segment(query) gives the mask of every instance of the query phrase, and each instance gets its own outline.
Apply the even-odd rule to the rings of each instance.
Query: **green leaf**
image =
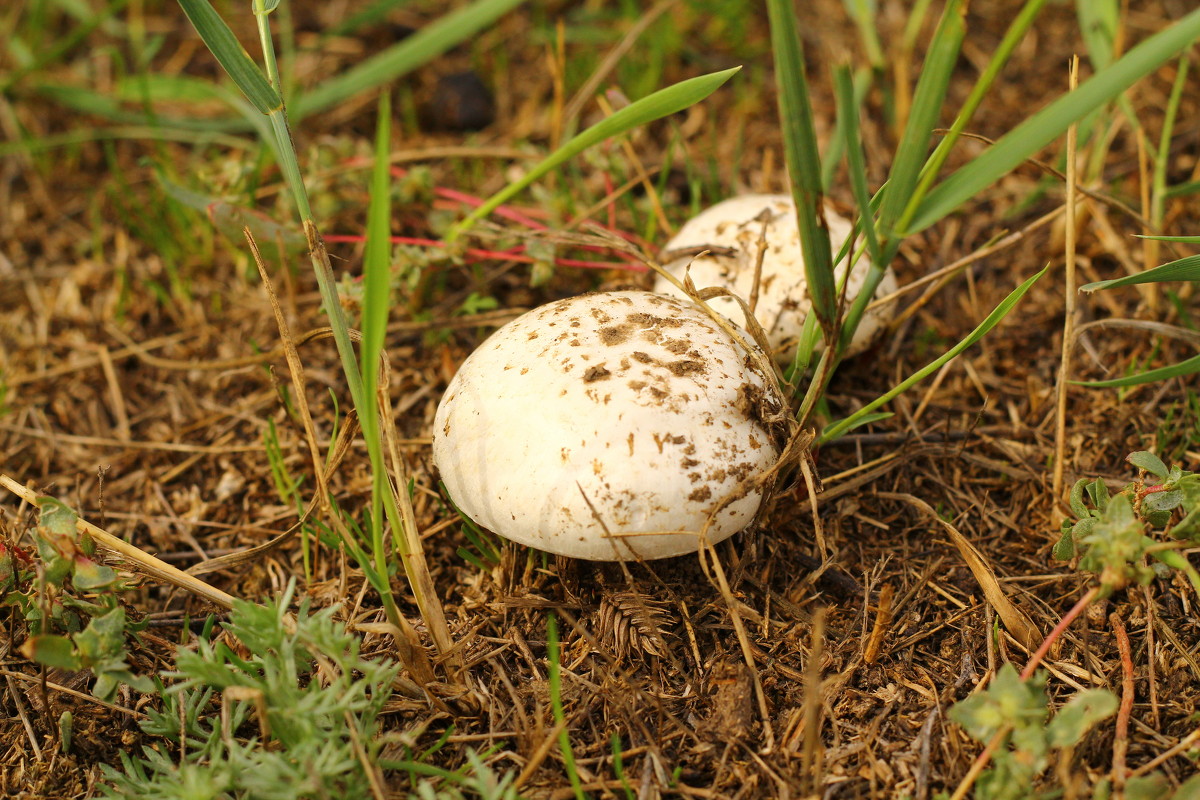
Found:
[[[429,23],[401,42],[365,60],[343,73],[327,80],[297,99],[292,105],[292,111],[296,119],[327,109],[357,94],[384,85],[432,60],[456,45],[472,38],[475,34],[491,25],[499,17],[520,5],[524,0],[476,0]]]
[[[817,146],[817,133],[804,65],[804,51],[796,18],[796,8],[792,0],[767,0],[767,12],[771,27],[771,48],[775,61],[775,80],[778,85],[779,123],[783,133],[783,150],[792,197],[796,206],[796,220],[800,229],[800,251],[804,258],[804,271],[813,311],[827,339],[832,335],[837,318],[837,304],[829,230],[825,222],[825,200],[821,184],[821,158]]]
[[[1047,742],[1051,747],[1060,748],[1078,744],[1089,729],[1100,721],[1110,716],[1116,711],[1118,703],[1117,697],[1110,691],[1103,689],[1090,689],[1079,692],[1066,703],[1050,721],[1046,727]]]
[[[23,657],[48,667],[75,671],[81,668],[81,661],[75,650],[71,640],[64,636],[52,635],[37,635],[29,638],[20,646],[20,652]]]
[[[1084,488],[1089,481],[1085,478],[1080,478],[1073,486],[1070,492],[1069,499],[1070,507],[1077,518],[1084,518],[1089,515],[1089,511],[1083,500],[1083,496]]]
[[[92,591],[108,587],[115,583],[118,577],[116,572],[110,567],[100,564],[89,558],[80,557],[75,560],[75,568],[72,579],[75,588],[81,591]]]
[[[980,742],[987,742],[1001,729],[1008,726],[1018,729],[1032,724],[1040,726],[1047,714],[1046,697],[1042,687],[1045,681],[1044,675],[1035,676],[1027,682],[1021,679],[1016,669],[1010,662],[1006,662],[997,672],[987,689],[976,693],[954,705],[948,712],[949,718],[961,725],[972,738]]]
[[[1061,97],[1017,126],[982,154],[944,180],[925,198],[912,221],[902,233],[909,234],[921,231],[948,215],[1063,134],[1072,123],[1114,99],[1140,79],[1152,72],[1200,37],[1200,10],[1196,10],[1166,29],[1145,39],[1120,59],[1097,73],[1074,91]]]
[[[1121,378],[1098,381],[1072,381],[1072,384],[1096,388],[1128,387],[1193,374],[1200,371],[1200,356],[1196,356],[1174,364],[1146,371]]]
[[[850,69],[848,65],[841,65],[835,71],[835,82],[838,120],[842,123],[850,186],[857,205],[862,229],[872,264],[884,263],[875,228],[861,137],[858,101]]]
[[[531,169],[522,177],[491,197],[450,230],[446,237],[446,242],[451,242],[501,205],[551,171],[588,148],[608,138],[622,134],[634,128],[684,109],[709,95],[736,73],[740,66],[722,71],[686,80],[634,102],[572,138]]]
[[[1142,511],[1143,515],[1159,514],[1172,511],[1181,506],[1184,496],[1183,491],[1177,489],[1172,491],[1156,492],[1146,495],[1142,503]]]
[[[76,525],[78,517],[72,510],[60,501],[53,498],[45,497],[40,499],[38,504],[40,509],[38,525],[40,534],[66,538],[73,541],[76,534]]]
[[[868,404],[850,416],[826,428],[819,438],[817,443],[822,444],[837,438],[857,424],[859,419],[869,414],[933,373],[975,343],[995,327],[1046,272],[1048,266],[1025,281],[1012,292],[967,336],[943,355],[909,377],[888,392]]]
[[[1052,556],[1055,560],[1062,561],[1068,561],[1075,557],[1076,549],[1072,526],[1064,526],[1062,533],[1058,541],[1054,546],[1052,552]]]
[[[178,0],[181,6],[203,41],[235,83],[257,109],[266,115],[283,108],[281,98],[223,20],[207,0]]]
[[[1080,287],[1080,291],[1090,292],[1139,284],[1173,281],[1191,281],[1200,280],[1200,256],[1188,256],[1141,272],[1119,278],[1089,283]]]
[[[1147,451],[1139,451],[1129,454],[1125,459],[1138,468],[1165,480],[1169,474],[1169,470],[1165,464],[1158,456],[1151,452]]]

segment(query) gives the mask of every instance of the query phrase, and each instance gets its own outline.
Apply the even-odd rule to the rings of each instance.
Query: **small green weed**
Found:
[[[174,671],[163,673],[162,708],[149,710],[141,730],[165,742],[144,747],[140,757],[122,753],[121,768],[103,767],[109,784],[100,788],[106,797],[157,800],[192,797],[268,800],[332,797],[369,797],[381,784],[380,767],[429,776],[414,784],[414,800],[455,800],[467,796],[499,800],[518,800],[510,775],[496,775],[477,754],[468,753],[465,767],[453,772],[418,762],[395,762],[379,756],[391,738],[381,733],[379,719],[400,667],[392,662],[368,660],[361,655],[361,641],[333,618],[333,607],[312,614],[305,599],[293,617],[286,611],[294,595],[294,582],[276,601],[263,606],[241,601],[235,602],[226,631],[242,645],[239,649],[201,637],[194,648],[180,647]]]
[[[1076,745],[1093,725],[1113,714],[1117,708],[1117,697],[1107,690],[1092,689],[1079,692],[1048,720],[1047,697],[1045,691],[1046,673],[1040,672],[1028,680],[1022,680],[1014,666],[1009,662],[999,670],[986,691],[976,693],[953,706],[948,713],[950,718],[961,725],[972,738],[981,743],[989,743],[996,737],[1001,737],[992,759],[993,766],[982,774],[975,785],[975,800],[1034,800],[1059,796],[1058,791],[1039,791],[1032,788],[1036,779],[1045,770],[1054,751]]]
[[[1061,538],[1053,550],[1056,557],[1065,560],[1078,556],[1080,569],[1097,575],[1103,597],[1132,583],[1148,584],[1160,570],[1179,569],[1200,592],[1200,573],[1179,550],[1181,545],[1194,545],[1200,541],[1200,475],[1167,465],[1157,456],[1147,451],[1138,451],[1126,459],[1141,471],[1141,476],[1113,496],[1101,480],[1080,479],[1070,491],[1070,505],[1078,520],[1063,522]],[[1147,557],[1158,564],[1147,563]]]
[[[76,533],[76,514],[56,500],[43,499],[37,526],[30,533],[35,548],[32,552],[14,542],[0,541],[0,608],[13,608],[23,618],[30,634],[19,649],[21,655],[44,666],[68,670],[90,669],[97,678],[91,690],[100,699],[111,700],[122,683],[146,693],[155,688],[148,678],[134,675],[126,661],[125,636],[142,628],[128,619],[117,597],[127,587],[113,569],[95,560],[95,545],[87,534]]]

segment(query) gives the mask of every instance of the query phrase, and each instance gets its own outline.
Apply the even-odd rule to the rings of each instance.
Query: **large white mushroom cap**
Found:
[[[688,221],[664,247],[664,252],[705,248],[716,250],[699,258],[688,255],[673,259],[664,267],[680,279],[690,264],[690,276],[698,289],[717,286],[729,289],[748,302],[752,291],[756,263],[760,252],[760,234],[766,240],[755,317],[764,329],[776,359],[790,363],[810,307],[799,230],[793,198],[783,194],[754,194],[735,197],[717,204]],[[866,311],[847,351],[848,357],[866,350],[887,324],[887,310]],[[853,232],[851,223],[828,209],[826,215],[834,256]],[[857,261],[847,283],[847,307],[859,293],[866,278],[869,264],[864,257]],[[743,317],[740,307],[731,298],[717,298],[707,301],[716,310],[741,325]],[[895,275],[889,268],[875,293],[880,298],[897,290]],[[683,297],[683,293],[661,275],[656,279],[655,291]],[[835,268],[839,284],[846,272],[846,259]]]
[[[694,303],[647,292],[609,292],[570,297],[535,309],[500,328],[467,358],[445,392],[434,420],[433,457],[453,501],[477,524],[514,541],[554,553],[592,560],[654,559],[697,551],[710,512],[719,508],[705,537],[718,542],[748,526],[763,500],[760,480],[778,460],[778,418],[786,407],[773,376],[764,374],[749,353]]]

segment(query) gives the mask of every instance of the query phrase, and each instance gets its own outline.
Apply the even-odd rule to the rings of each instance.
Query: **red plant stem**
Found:
[[[557,258],[553,261],[557,266],[597,269],[610,269],[639,272],[647,271],[645,266],[621,262],[581,260],[577,259]],[[525,263],[534,263],[534,258],[517,250],[497,251],[474,248],[465,251],[465,255],[468,260],[504,260]],[[437,240],[415,237],[391,236],[391,243],[445,249],[445,243]],[[326,242],[337,243],[356,243],[364,241],[363,235],[329,235],[324,237]]]
[[[1114,612],[1109,618],[1116,639],[1122,667],[1122,694],[1116,722],[1115,736],[1113,746],[1112,775],[1113,788],[1119,797],[1125,785],[1127,776],[1126,761],[1129,722],[1135,698],[1134,669],[1132,658],[1131,647],[1126,629],[1118,614]]]
[[[1069,626],[1087,607],[1096,598],[1101,588],[1097,586],[1090,588],[1063,617],[1042,643],[1026,665],[1020,676],[1023,680],[1028,679],[1044,659],[1053,644]]]

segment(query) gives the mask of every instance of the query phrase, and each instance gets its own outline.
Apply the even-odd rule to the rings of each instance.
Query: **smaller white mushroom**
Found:
[[[660,559],[699,550],[702,529],[709,542],[721,541],[751,524],[762,502],[764,480],[778,459],[785,403],[772,375],[764,374],[751,354],[694,303],[647,292],[608,292],[568,298],[535,309],[499,329],[466,359],[444,394],[434,419],[433,457],[453,501],[475,523],[516,542],[558,554],[593,560]]]
[[[785,364],[791,361],[810,306],[798,225],[793,198],[783,194],[754,194],[735,197],[717,204],[688,221],[663,249],[664,253],[691,251],[672,260],[663,266],[681,280],[687,268],[697,289],[721,286],[750,301],[756,265],[760,252],[760,238],[765,240],[755,316],[765,330],[775,358]],[[865,351],[886,326],[888,309],[884,308],[866,311],[845,355],[852,356]],[[852,224],[829,209],[825,212],[834,256],[852,234]],[[847,282],[847,307],[861,290],[869,267],[866,258],[857,260]],[[744,316],[735,301],[726,297],[707,301],[716,310],[741,325]],[[876,291],[876,298],[895,292],[898,284],[890,267]],[[683,297],[682,292],[660,275],[654,286],[655,291]],[[835,270],[839,284],[845,275],[847,260],[842,260]],[[694,257],[702,248],[714,251],[700,257]]]

